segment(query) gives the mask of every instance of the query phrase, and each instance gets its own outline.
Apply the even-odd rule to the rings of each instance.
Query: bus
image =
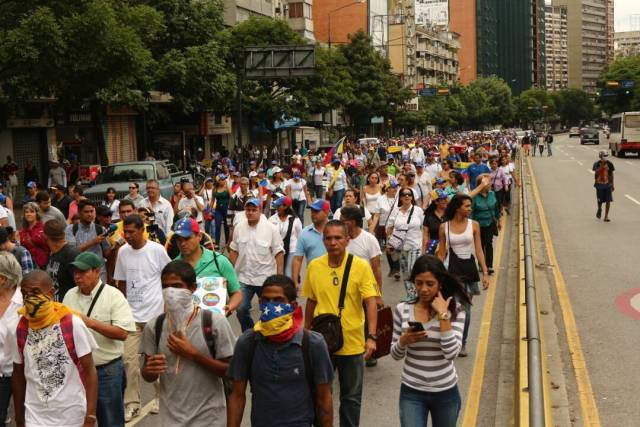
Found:
[[[636,153],[640,155],[640,111],[636,112],[626,112],[613,115],[610,121],[610,128],[609,145],[612,155],[619,157],[624,157],[629,153]]]

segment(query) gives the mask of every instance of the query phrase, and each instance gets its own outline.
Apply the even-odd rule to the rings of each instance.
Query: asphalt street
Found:
[[[501,353],[504,342],[503,333],[503,317],[506,307],[511,308],[511,304],[505,304],[508,265],[515,262],[512,258],[513,247],[510,216],[506,223],[509,229],[505,235],[505,247],[500,265],[496,264],[498,284],[496,288],[493,316],[488,316],[488,323],[481,325],[487,329],[488,340],[486,353],[476,361],[476,351],[487,292],[473,299],[472,319],[467,349],[470,356],[456,359],[456,367],[459,378],[459,386],[462,397],[462,406],[459,419],[461,426],[470,394],[483,397],[477,400],[478,407],[464,425],[475,426],[494,426],[509,425],[512,412],[512,387],[499,392],[500,384],[509,384],[513,368],[512,352],[501,358]],[[388,356],[379,360],[377,367],[365,368],[364,389],[362,404],[361,426],[399,426],[398,403],[402,365],[402,361],[395,361]],[[386,277],[388,270],[387,260],[383,258],[384,294],[384,302],[393,307],[405,297],[403,284]],[[155,427],[158,422],[158,416],[148,413],[153,388],[148,384],[143,384],[143,405],[142,416],[133,420],[126,426]],[[339,392],[337,388],[337,381],[334,381],[334,405],[335,425],[338,425]],[[474,367],[483,367],[482,373],[470,392],[470,386]],[[248,397],[242,426],[250,426],[250,399]],[[233,329],[239,336],[240,328],[237,319],[234,315],[230,320]],[[508,401],[499,402],[498,394],[503,392]],[[254,301],[253,318],[257,318],[257,302]],[[496,275],[491,284],[495,285]],[[506,340],[512,343],[512,337]]]
[[[640,418],[640,402],[637,398],[637,388],[640,381],[638,351],[640,340],[637,323],[640,316],[640,288],[638,280],[638,253],[640,238],[638,223],[640,216],[640,159],[630,157],[625,159],[609,158],[615,167],[615,189],[609,223],[596,219],[596,202],[592,167],[600,151],[608,151],[607,140],[601,137],[601,145],[580,145],[579,139],[558,134],[553,145],[553,157],[536,157],[530,159],[541,196],[558,262],[564,279],[575,318],[600,422],[601,426],[637,426]],[[570,354],[565,342],[561,344],[568,383],[575,380]],[[581,425],[578,397],[573,393],[569,397],[575,425]],[[554,306],[556,322],[563,322],[559,306]],[[557,328],[562,331],[564,326],[559,323]]]

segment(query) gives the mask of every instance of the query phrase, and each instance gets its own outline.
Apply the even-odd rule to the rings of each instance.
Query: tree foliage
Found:
[[[596,110],[594,102],[591,96],[586,92],[580,89],[569,88],[554,92],[552,96],[558,117],[562,125],[567,126],[577,126],[584,122],[592,120],[596,117]]]
[[[607,81],[612,81],[631,80],[635,82],[635,86],[630,89],[621,89],[615,90],[615,96],[600,96],[599,103],[603,111],[610,114],[627,111],[635,111],[640,110],[640,55],[623,57],[617,59],[610,64],[603,73],[602,78],[601,86],[605,87]]]

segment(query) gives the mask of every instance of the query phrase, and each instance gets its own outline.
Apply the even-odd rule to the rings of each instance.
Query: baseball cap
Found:
[[[256,177],[258,176],[258,173],[255,171],[251,171],[249,174],[249,178]]]
[[[109,207],[105,205],[101,205],[96,207],[96,216],[100,216],[105,217],[109,216],[109,218],[113,214]]]
[[[277,160],[274,160],[270,163],[273,165],[277,165],[278,164]]]
[[[261,207],[260,206],[260,200],[257,198],[251,198],[246,201],[244,206],[251,205],[257,208]]]
[[[279,207],[283,205],[287,207],[290,207],[292,204],[292,200],[290,197],[286,196],[283,196],[274,201],[274,205],[275,207]]]
[[[293,174],[292,174],[294,178],[300,178],[301,176],[301,174],[299,170],[294,170]]]
[[[330,203],[326,200],[320,199],[315,200],[310,206],[310,209],[317,211],[324,211],[325,213],[329,213],[330,209]]]
[[[92,252],[84,252],[76,256],[74,261],[69,264],[73,265],[77,269],[84,271],[91,269],[103,267],[103,259]]]
[[[424,167],[424,163],[421,161],[417,162],[416,161],[415,167],[418,168],[422,168]]]
[[[277,173],[282,172],[282,169],[280,167],[276,166],[274,168],[273,166],[272,172],[273,174]]]
[[[339,164],[342,162],[338,159],[336,158],[332,160],[332,164]]]
[[[177,222],[174,228],[174,234],[181,237],[186,238],[191,237],[191,236],[200,232],[200,228],[197,222],[192,218],[188,217],[182,219]]]
[[[29,181],[26,185],[27,188],[36,188],[37,186],[36,182],[32,181]]]
[[[601,158],[605,158],[609,156],[607,152],[603,151],[600,151],[599,153],[599,157]]]
[[[62,185],[61,184],[58,184],[51,186],[51,189],[63,191],[65,191],[66,188]]]
[[[0,227],[0,246],[8,241],[8,233],[5,227]]]
[[[254,160],[252,160],[251,159],[250,164],[254,165],[258,163]]]
[[[388,183],[389,187],[393,188],[397,188],[399,184],[397,180],[395,179],[390,179]]]
[[[448,196],[445,191],[444,191],[441,189],[435,189],[432,193],[432,200],[446,199],[449,197]]]
[[[435,183],[438,184],[442,184],[446,182],[447,181],[440,177],[436,177],[438,178],[435,178]]]

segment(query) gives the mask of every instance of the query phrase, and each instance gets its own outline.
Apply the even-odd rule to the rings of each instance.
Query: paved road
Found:
[[[489,341],[486,357],[476,361],[476,349],[483,311],[487,293],[475,298],[472,313],[472,320],[468,347],[469,357],[457,359],[456,366],[460,380],[459,385],[462,396],[462,408],[459,419],[461,424],[464,414],[474,365],[486,367],[484,373],[473,392],[481,396],[477,417],[473,417],[470,426],[487,426],[507,425],[512,412],[512,389],[503,392],[508,399],[498,402],[500,383],[508,384],[504,377],[509,377],[513,367],[513,353],[501,359],[503,341],[503,318],[505,307],[511,308],[512,304],[505,304],[508,277],[507,273],[509,264],[515,262],[509,252],[513,252],[510,232],[507,232],[501,265],[498,276],[499,283],[496,289],[493,322],[489,315],[489,322],[482,327],[490,328]],[[380,360],[377,367],[365,369],[364,390],[361,426],[399,426],[398,401],[402,363],[395,361],[388,356]],[[403,285],[385,277],[384,290],[385,303],[395,306],[405,295]],[[127,426],[154,427],[157,423],[157,416],[148,414],[142,418],[135,419]],[[150,400],[152,387],[145,383],[143,392],[145,404]],[[334,410],[337,426],[338,400],[339,392],[334,389]],[[234,316],[231,320],[234,331],[239,335],[240,329],[237,320]],[[250,407],[246,408],[243,426],[249,426]],[[383,260],[383,272],[385,276],[388,271],[388,264]],[[506,374],[498,374],[506,369]]]
[[[638,350],[640,343],[638,324],[640,317],[640,296],[634,299],[633,295],[640,293],[640,281],[638,277],[638,254],[640,239],[640,158],[610,159],[616,167],[614,200],[610,216],[612,222],[608,223],[595,219],[596,205],[591,168],[601,150],[608,151],[605,140],[600,146],[581,146],[578,139],[562,135],[555,138],[553,158],[539,157],[531,159],[560,268],[564,276],[582,344],[595,399],[602,426],[637,426],[640,418],[640,402],[637,397],[637,389],[640,382]],[[574,394],[570,399],[576,423],[581,425],[578,403]],[[569,383],[573,374],[568,351],[563,353]],[[563,319],[556,312],[556,319]]]

